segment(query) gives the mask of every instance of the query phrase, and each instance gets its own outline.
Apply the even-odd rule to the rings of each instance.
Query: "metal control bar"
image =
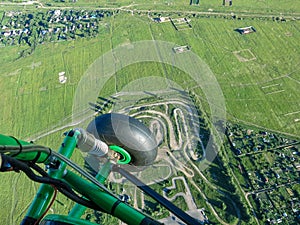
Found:
[[[135,185],[144,192],[155,200],[162,205],[176,216],[188,225],[201,225],[201,223],[197,220],[189,215],[179,208],[162,196],[148,186],[136,177],[131,174],[119,166],[115,165],[112,169],[116,172],[120,173],[122,176],[126,177],[129,181]]]

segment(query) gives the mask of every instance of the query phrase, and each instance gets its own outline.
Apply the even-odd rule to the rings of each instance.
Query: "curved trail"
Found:
[[[183,144],[184,140],[182,138],[184,134],[184,138],[190,138],[188,132],[187,119],[181,108],[176,108],[174,111],[174,115],[175,121],[177,125],[177,129],[179,138],[177,143],[174,132],[174,126],[172,122],[168,116],[164,113],[153,110],[146,110],[146,112],[157,116],[162,124],[162,119],[167,122],[167,128],[166,126],[163,128],[165,137],[168,128],[169,132],[169,143],[171,148],[175,150],[183,149],[183,153],[184,157],[189,163],[193,169],[191,169],[184,164],[180,161],[176,159],[172,152],[167,149],[160,149],[163,151],[169,156],[168,159],[164,159],[177,170],[178,170],[184,173],[189,179],[192,184],[198,191],[206,202],[207,206],[209,207],[216,218],[221,224],[226,225],[230,225],[221,219],[217,213],[214,208],[208,200],[206,196],[195,183],[193,180],[194,172],[196,172],[200,175],[204,182],[214,190],[218,191],[218,188],[211,183],[201,172],[195,164],[190,161],[188,155],[187,150],[191,148],[191,144],[187,142]],[[66,125],[58,127],[44,133],[38,135],[33,139],[36,140],[61,130],[71,127],[75,126],[89,119],[97,113],[93,114],[93,115],[75,122],[70,123]],[[193,115],[193,110],[184,102],[180,99],[173,99],[167,102],[159,103],[153,103],[142,106],[153,106],[166,105],[171,104],[184,107],[185,111]],[[238,220],[240,220],[240,212],[235,203],[225,194],[221,193],[222,194],[231,201],[232,204],[236,211]],[[179,130],[179,119],[181,120],[183,127]],[[139,113],[135,113],[134,116],[139,117],[145,117],[143,115],[139,115]],[[130,109],[137,109],[141,107],[133,107]],[[203,151],[204,153],[205,151],[204,147],[202,143]]]
[[[160,151],[165,151],[170,158],[171,159],[164,159],[169,162],[172,167],[184,173],[189,179],[192,184],[197,190],[201,195],[206,202],[206,203],[211,210],[215,217],[221,224],[226,225],[233,225],[222,220],[214,208],[214,207],[209,201],[206,196],[196,184],[192,179],[194,175],[194,171],[198,173],[206,184],[211,188],[223,195],[225,198],[229,199],[235,210],[238,220],[235,224],[238,224],[241,218],[241,214],[239,209],[234,201],[225,193],[218,189],[218,187],[212,184],[203,174],[195,164],[190,161],[187,152],[190,146],[188,147],[189,143],[185,143],[183,149],[183,153],[185,158],[193,168],[193,170],[189,168],[181,162],[176,159],[172,152],[167,149],[160,149]],[[158,115],[162,118],[167,121],[168,128],[169,132],[169,140],[170,146],[177,147],[182,145],[182,143],[178,143],[174,145],[175,141],[176,143],[174,133],[174,128],[172,123],[168,116],[160,112],[153,110],[146,110],[147,113],[151,113],[153,115]],[[175,109],[176,114],[175,121],[178,127],[179,121],[178,123],[179,116],[183,124],[183,130],[178,129],[178,134],[181,138],[178,139],[183,143],[182,136],[183,136],[182,132],[188,135],[187,131],[188,129],[186,123],[186,119],[183,112],[179,107]],[[182,102],[178,100],[172,100],[162,103],[155,103],[145,105],[147,106],[156,106],[164,104],[171,104],[184,106],[186,111],[190,112],[192,111],[186,103]],[[176,196],[183,196],[179,193],[169,200],[174,200]],[[138,109],[140,107],[133,107],[134,109]],[[138,115],[139,113],[134,114]],[[166,127],[163,129],[167,129]]]

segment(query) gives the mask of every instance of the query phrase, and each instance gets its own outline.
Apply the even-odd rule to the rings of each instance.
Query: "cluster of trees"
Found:
[[[293,201],[299,202],[299,195],[295,187],[299,184],[299,175],[296,167],[299,163],[299,145],[298,141],[285,137],[281,135],[259,130],[244,127],[240,125],[227,123],[227,127],[226,134],[231,145],[228,149],[228,153],[232,154],[231,149],[234,155],[240,155],[232,158],[230,165],[236,172],[236,176],[241,183],[247,184],[246,186],[242,185],[244,191],[256,191],[256,194],[250,195],[250,199],[259,219],[265,224],[270,224],[280,222],[288,224],[297,224],[296,220],[297,214],[293,211],[299,207]],[[257,146],[265,146],[260,149]],[[236,150],[240,147],[240,153]],[[248,155],[241,155],[244,153],[248,153]]]
[[[72,10],[51,10],[47,11],[38,11],[29,13],[15,12],[13,11],[4,13],[1,19],[0,24],[1,31],[0,36],[0,43],[5,46],[10,45],[27,45],[34,50],[35,46],[46,41],[52,41],[67,40],[85,37],[92,37],[97,35],[99,31],[99,21],[106,16],[111,16],[113,12],[96,10],[90,11],[82,10],[78,11]]]
[[[206,147],[209,141],[209,139],[211,135],[211,126],[208,121],[209,121],[209,119],[207,115],[205,114],[203,109],[202,108],[202,104],[196,93],[192,92],[194,91],[189,91],[188,93],[197,111],[199,122],[199,132],[202,143],[204,147]],[[202,145],[199,142],[196,148],[195,148],[194,152],[200,159],[203,153]]]
[[[285,188],[287,187],[282,187],[273,191],[268,191],[258,194],[250,196],[255,200],[255,206],[258,212],[258,218],[266,224],[274,224],[278,223],[289,224],[298,224],[297,219],[299,223],[298,214],[299,216],[298,210],[300,205],[299,202],[299,195],[294,191],[292,191],[291,187]],[[287,193],[288,188],[291,192],[292,196]]]
[[[265,150],[273,148],[277,148],[275,147],[285,144],[282,139],[278,138],[275,134],[262,131],[259,132],[249,129],[242,128],[238,125],[232,125],[228,123],[227,124],[226,135],[227,135],[229,140],[230,140],[232,146],[232,150],[238,155],[245,153],[252,153],[261,150]]]

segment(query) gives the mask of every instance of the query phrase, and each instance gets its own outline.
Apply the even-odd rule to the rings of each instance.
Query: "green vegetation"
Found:
[[[25,12],[17,11],[3,12],[1,21],[2,31],[0,35],[0,43],[2,47],[13,45],[26,46],[29,47],[19,52],[19,57],[25,57],[33,53],[37,45],[47,42],[57,42],[67,40],[74,40],[78,38],[91,37],[97,36],[101,27],[101,23],[100,22],[103,17],[108,17],[112,15],[112,11],[94,10],[80,10],[82,11],[74,10],[61,10],[58,9],[54,10],[39,10],[35,12]]]
[[[233,1],[232,7],[225,6],[224,8],[222,0],[216,1],[210,1],[200,0],[200,4],[196,5],[190,6],[190,0],[156,0],[155,2],[151,1],[137,0],[86,0],[82,1],[64,0],[42,0],[41,2],[45,5],[47,4],[53,6],[66,6],[77,7],[81,6],[90,7],[107,7],[116,8],[122,6],[131,6],[127,9],[139,9],[150,10],[148,9],[156,10],[154,9],[175,11],[184,10],[195,11],[212,9],[217,12],[222,11],[230,11],[234,10],[242,12],[263,13],[277,13],[282,12],[295,13],[299,12],[300,6],[291,0],[279,1],[275,3],[271,0],[260,1],[250,2],[246,0]]]
[[[231,159],[230,166],[237,181],[244,191],[247,197],[251,202],[259,219],[263,223],[271,223],[271,221],[282,221],[287,224],[295,224],[298,216],[299,203],[299,196],[297,190],[299,187],[299,168],[300,164],[299,149],[299,141],[283,136],[254,128],[238,125],[228,124],[226,133],[229,143],[225,150]]]
[[[255,224],[247,197],[262,224],[280,218],[285,224],[296,224],[296,212],[299,208],[299,200],[300,192],[298,176],[299,152],[298,140],[290,138],[300,136],[299,89],[300,76],[299,71],[300,52],[299,45],[299,19],[300,3],[291,0],[279,1],[266,0],[253,2],[244,0],[234,1],[232,7],[222,6],[222,1],[200,1],[199,6],[189,6],[189,1],[175,0],[157,0],[155,5],[150,1],[113,0],[57,1],[45,0],[33,5],[4,5],[0,11],[0,63],[1,115],[0,124],[2,133],[26,139],[30,139],[57,128],[61,129],[38,140],[42,144],[57,148],[63,131],[69,128],[61,128],[71,122],[73,98],[78,83],[91,64],[103,54],[122,44],[128,44],[144,40],[160,40],[174,43],[174,46],[191,45],[191,50],[207,63],[219,82],[225,98],[228,119],[234,124],[245,124],[241,126],[231,124],[227,136],[229,140],[219,157],[205,173],[210,183],[219,187],[219,190],[210,189],[207,183],[198,175],[193,178],[207,196],[221,218],[228,223],[235,223],[237,218],[233,202],[241,209],[241,224]],[[190,94],[199,111],[205,110],[205,117],[200,118],[200,125],[209,137],[209,107],[205,94],[187,74],[171,66],[153,62],[134,64],[117,71],[105,85],[99,94],[106,97],[126,89],[129,83],[135,84],[135,80],[152,76],[166,78],[175,82]],[[14,224],[20,222],[37,186],[26,179],[23,174],[1,174],[3,182],[0,198],[5,204],[5,209],[1,214],[0,224]],[[176,31],[170,22],[154,23],[150,18],[161,16],[176,18],[186,17],[190,22],[192,29]],[[211,221],[218,223],[201,194],[191,188],[192,193],[196,196],[197,207],[207,207],[207,214]],[[57,213],[66,212],[70,207],[71,203],[61,196],[52,208]],[[153,215],[162,218],[168,214],[153,202],[146,198],[149,214],[155,208]],[[62,17],[50,24],[51,12],[64,6],[73,7],[73,11],[60,8]],[[237,27],[254,26],[257,32],[246,35],[242,35],[234,31]],[[69,20],[73,14],[80,16],[90,15],[88,19],[75,22]],[[58,81],[59,72],[64,72],[68,79],[64,85]],[[166,83],[153,83],[153,88],[166,87]],[[107,216],[99,215],[104,223],[112,220]],[[42,31],[49,28],[54,29],[61,28],[55,33]],[[23,29],[24,33],[8,34],[16,29]],[[103,17],[90,18],[99,10]],[[186,208],[181,198],[177,198],[176,203]],[[78,26],[78,30],[71,33],[72,25]],[[143,89],[143,84],[137,83],[137,89]],[[19,191],[20,186],[33,187]],[[161,191],[161,184],[153,187]],[[99,6],[108,7],[104,12]],[[7,16],[11,12],[15,12],[14,16]],[[79,152],[74,159],[80,158]],[[163,184],[165,188],[171,184]],[[163,106],[159,111],[166,110]],[[2,1],[8,3],[17,1]],[[269,188],[274,188],[273,194]],[[249,193],[246,198],[244,193]]]

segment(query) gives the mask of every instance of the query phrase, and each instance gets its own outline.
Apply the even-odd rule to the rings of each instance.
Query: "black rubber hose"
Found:
[[[30,179],[36,182],[41,183],[54,185],[58,190],[60,192],[70,199],[80,204],[92,209],[100,211],[101,209],[93,202],[89,200],[83,198],[76,194],[68,184],[60,180],[49,177],[49,176],[46,172],[36,165],[35,164],[31,165],[31,167],[41,174],[43,176],[37,176],[31,169],[29,165],[19,160],[15,159],[12,157],[2,154],[1,156],[2,162],[4,162],[9,165],[12,166],[13,170],[20,170],[24,172]]]

